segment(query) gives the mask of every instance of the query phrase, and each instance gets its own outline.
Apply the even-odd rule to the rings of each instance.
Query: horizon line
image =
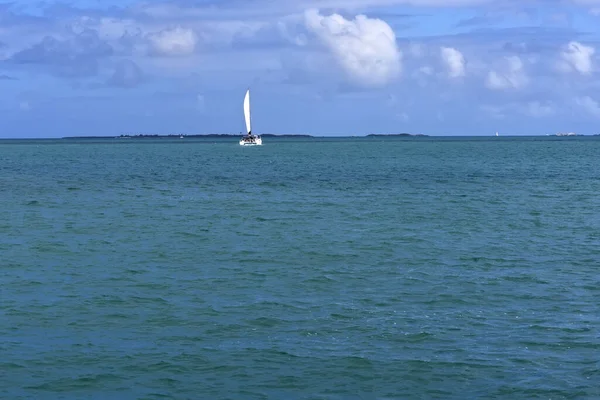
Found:
[[[573,137],[588,136],[586,137],[600,136],[600,134],[578,134],[574,135],[546,134],[506,134],[498,136],[492,135],[479,135],[475,134],[455,135],[438,135],[422,134],[392,133],[388,134],[382,133],[374,133],[358,135],[325,135],[303,134],[280,134],[266,133],[259,136],[274,137],[318,138],[354,138],[385,137],[424,138],[431,137],[435,138],[452,137],[488,137],[492,138],[513,137]],[[241,134],[223,134],[217,133],[195,134],[181,134],[131,134],[109,135],[72,136],[52,137],[0,137],[0,140],[52,140],[87,139],[108,139],[131,138],[143,139],[144,138],[175,138],[179,137],[198,138],[207,138],[205,137],[222,138],[237,137]]]

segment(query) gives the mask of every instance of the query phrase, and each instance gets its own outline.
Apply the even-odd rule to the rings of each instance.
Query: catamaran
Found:
[[[244,99],[243,106],[247,135],[243,136],[239,142],[239,144],[243,146],[256,145],[262,145],[262,138],[258,135],[252,135],[251,125],[250,104],[250,92],[248,88]]]

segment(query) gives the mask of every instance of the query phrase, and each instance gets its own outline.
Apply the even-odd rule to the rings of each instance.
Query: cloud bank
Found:
[[[597,1],[573,0],[553,4],[552,12],[534,11],[524,3],[510,0],[501,4],[488,0],[299,0],[287,2],[252,1],[192,2],[183,0],[146,2],[132,0],[127,3],[108,2],[97,6],[73,6],[52,1],[24,7],[15,3],[0,5],[0,87],[8,94],[0,103],[0,111],[14,120],[16,110],[34,110],[42,116],[73,115],[73,108],[88,104],[79,114],[84,124],[94,120],[93,109],[116,117],[88,125],[113,131],[148,120],[148,127],[159,129],[163,120],[188,128],[204,126],[206,130],[235,130],[236,96],[249,85],[256,91],[257,113],[272,109],[266,128],[276,131],[367,131],[372,123],[381,130],[412,129],[433,134],[459,132],[479,127],[490,118],[510,129],[535,124],[549,130],[565,120],[584,130],[598,118],[598,47],[600,32]],[[34,131],[34,121],[14,121],[15,126]],[[208,104],[211,112],[197,112]]]

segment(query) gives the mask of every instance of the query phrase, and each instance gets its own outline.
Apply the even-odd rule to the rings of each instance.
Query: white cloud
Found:
[[[188,8],[182,9],[171,17],[157,17],[150,20],[143,17],[145,8],[135,8],[130,18],[124,19],[109,17],[98,18],[85,16],[77,19],[70,26],[74,32],[82,32],[87,29],[93,29],[98,31],[100,37],[108,42],[117,50],[131,50],[126,46],[131,46],[136,55],[143,55],[148,53],[165,56],[183,56],[193,54],[201,42],[217,47],[221,46],[225,47],[231,46],[234,41],[257,42],[267,36],[271,40],[273,35],[278,35],[290,42],[298,42],[302,37],[287,37],[286,24],[290,20],[297,21],[301,18],[297,16],[282,19],[276,23],[257,20],[248,21],[240,19],[222,20],[208,19],[200,13],[196,19],[191,19],[190,15],[196,15],[193,10],[199,11],[203,8]],[[184,12],[190,11],[189,15]]]
[[[388,24],[382,20],[369,18],[363,15],[356,16],[354,20],[348,20],[337,14],[326,16],[321,15],[317,10],[311,9],[305,12],[305,22],[307,29],[318,37],[331,53],[337,62],[350,78],[360,85],[373,87],[382,86],[390,82],[400,74],[402,55],[396,44],[396,37],[394,32]]]
[[[505,58],[506,64],[502,72],[495,70],[489,71],[486,81],[486,85],[489,89],[496,90],[515,89],[519,89],[527,85],[529,81],[522,61],[518,56],[510,56]]]
[[[282,37],[282,38],[295,45],[299,46],[303,46],[307,45],[307,39],[305,34],[301,33],[292,32],[289,25],[283,21],[279,21],[276,25],[279,33]]]
[[[449,76],[452,78],[456,78],[465,76],[465,59],[462,53],[454,48],[442,47],[441,50],[441,56],[444,63],[448,71]]]
[[[194,53],[198,39],[194,31],[190,29],[179,27],[170,29],[166,29],[156,33],[150,34],[148,37],[154,53],[167,56],[186,56]]]
[[[595,53],[595,49],[591,46],[587,46],[572,40],[560,54],[559,68],[565,72],[572,72],[574,71],[584,75],[590,74],[593,70],[593,62],[592,58]]]
[[[582,96],[584,97],[579,97],[575,99],[575,104],[582,108],[583,110],[596,117],[600,117],[600,104],[595,100],[589,96]]]

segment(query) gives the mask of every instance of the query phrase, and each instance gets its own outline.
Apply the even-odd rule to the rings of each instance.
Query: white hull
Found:
[[[239,143],[242,146],[251,146],[262,145],[262,138],[255,138],[255,139],[247,141],[246,141],[243,139],[240,140]]]

